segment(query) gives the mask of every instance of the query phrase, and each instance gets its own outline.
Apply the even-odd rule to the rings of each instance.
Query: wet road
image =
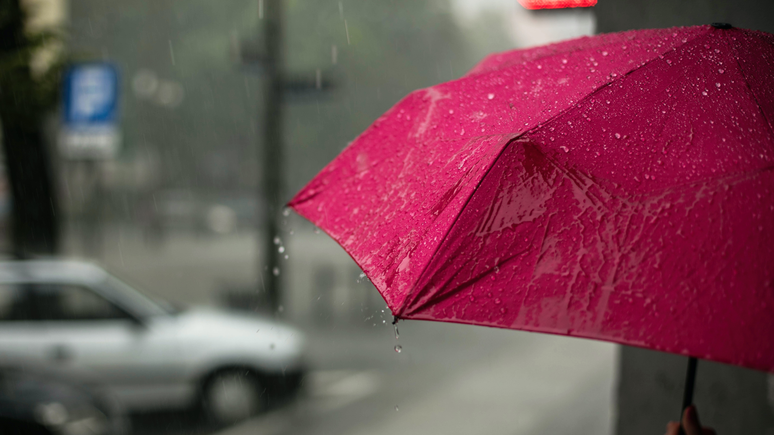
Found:
[[[461,325],[410,321],[400,323],[400,338],[396,342],[388,313],[382,313],[383,303],[370,287],[354,283],[351,260],[324,236],[297,232],[287,247],[291,257],[285,272],[290,284],[285,317],[307,331],[311,369],[305,393],[292,403],[235,426],[218,430],[206,426],[194,412],[148,414],[134,418],[134,433],[148,435],[208,434],[229,435],[253,434],[342,435],[413,433],[475,434],[610,434],[616,365],[616,346],[593,341]],[[101,261],[111,269],[170,301],[215,305],[221,303],[224,282],[249,286],[256,281],[254,249],[255,237],[240,235],[220,237],[168,237],[161,246],[146,245],[135,232],[114,232],[106,235],[106,248]],[[332,282],[325,310],[320,310],[321,290],[314,287],[320,268],[334,271],[337,281]],[[394,351],[395,344],[403,346],[400,354]]]
[[[475,434],[610,434],[615,373],[615,346],[583,340],[457,325],[412,322],[401,325],[401,354],[392,350],[395,340],[387,326],[379,331],[328,331],[310,334],[313,341],[312,355],[317,364],[306,395],[292,405],[219,432],[219,435],[267,434],[345,434],[349,435],[411,433]]]

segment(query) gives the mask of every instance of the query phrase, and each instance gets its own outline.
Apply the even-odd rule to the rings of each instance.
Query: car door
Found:
[[[190,397],[190,388],[181,377],[183,370],[174,329],[158,321],[134,318],[124,310],[88,286],[68,283],[39,283],[34,286],[34,305],[45,342],[44,353],[62,368],[80,373],[85,372],[96,376],[128,407],[134,409],[151,409],[179,405]]]
[[[36,318],[33,301],[33,289],[30,284],[20,283],[1,283],[0,288],[0,362],[4,364],[32,362],[40,364],[44,364],[50,361],[50,348],[43,334],[43,326]]]

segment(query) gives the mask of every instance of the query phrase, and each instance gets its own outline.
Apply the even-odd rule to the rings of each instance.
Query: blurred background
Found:
[[[40,260],[29,268],[5,263],[0,272],[0,353],[16,354],[1,382],[6,395],[30,381],[17,380],[19,367],[38,382],[25,419],[53,433],[217,433],[306,434],[417,433],[568,434],[657,433],[678,414],[684,361],[677,357],[589,341],[466,326],[403,322],[397,339],[386,304],[347,254],[326,236],[282,205],[372,122],[412,90],[458,78],[489,53],[612,31],[727,21],[746,28],[774,31],[774,6],[765,0],[622,1],[566,2],[569,8],[530,10],[515,0],[219,0],[3,0],[0,7],[0,108],[3,160],[0,170],[0,251],[5,259],[80,259],[101,266]],[[765,374],[702,362],[697,401],[719,433],[774,433],[774,385]],[[134,406],[125,384],[161,385],[182,372],[176,407],[161,389],[145,388]],[[90,402],[107,423],[67,427],[81,403]],[[46,316],[40,307],[21,317],[17,303],[39,304],[52,293],[63,308]],[[264,329],[288,331],[261,354],[249,349]],[[226,372],[262,388],[256,399],[233,384]],[[77,320],[77,328],[57,339],[51,329],[64,319]],[[227,348],[202,341],[205,330],[220,331],[211,340],[235,341]],[[217,412],[252,401],[261,404],[237,413]],[[274,389],[270,377],[302,379]],[[157,302],[137,302],[137,288]],[[115,385],[111,375],[135,371]],[[98,352],[124,339],[126,346]],[[24,348],[40,342],[38,355]],[[86,289],[88,296],[77,295],[72,286]]]

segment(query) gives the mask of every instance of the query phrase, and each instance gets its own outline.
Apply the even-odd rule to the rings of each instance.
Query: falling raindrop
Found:
[[[290,208],[286,207],[283,211],[283,216],[288,217],[290,214]]]
[[[273,240],[273,242],[275,245],[279,245],[281,243],[281,239],[277,236],[275,236]]]
[[[285,247],[283,246],[279,246],[278,251],[280,253],[284,253],[285,251]]]
[[[395,324],[394,325],[395,339],[399,339],[399,332],[397,323]]]
[[[400,410],[399,409],[398,405],[395,405],[395,410],[396,412]]]
[[[402,351],[402,346],[400,345],[395,345],[394,347],[394,351],[398,353],[401,353]]]
[[[279,276],[280,272],[280,269],[278,267],[274,267],[272,271],[273,275],[275,276]]]

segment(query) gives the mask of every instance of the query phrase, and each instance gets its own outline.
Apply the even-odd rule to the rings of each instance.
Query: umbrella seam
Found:
[[[445,232],[441,242],[430,256],[411,289],[406,296],[397,317],[401,318],[416,297],[416,293],[418,289],[416,285],[425,278],[425,274],[430,264],[437,256],[445,238],[448,236],[452,229],[456,224],[459,217],[464,211],[472,198],[478,190],[495,165],[500,159],[504,152],[517,140],[553,122],[557,119],[573,109],[580,103],[589,99],[603,89],[625,78],[644,67],[661,58],[666,54],[676,50],[703,37],[707,37],[713,33],[709,29],[704,33],[699,34],[657,55],[640,65],[636,66],[619,77],[600,86],[544,122],[540,123],[525,131],[517,134],[513,137],[504,145],[473,189],[454,219]]]
[[[587,50],[588,46],[581,48],[576,48],[566,51],[556,51],[527,60],[522,60],[522,65],[540,60]],[[621,33],[615,32],[609,32],[595,35],[585,35],[577,38],[564,41],[560,41],[550,44],[552,46],[557,46],[567,42],[583,39],[592,39],[598,36],[607,35],[620,35]],[[499,69],[493,69],[480,71],[470,75],[466,74],[459,79],[472,77],[489,73],[493,73],[499,70]],[[612,41],[607,43],[597,45],[593,47],[598,49],[604,47],[619,45],[620,41]],[[506,50],[501,52],[493,53],[485,57],[480,63],[485,61],[492,56],[507,54],[511,50]],[[689,29],[703,26],[689,26],[687,27],[678,27],[676,28]],[[622,33],[636,33],[639,30],[630,30]],[[528,47],[523,50],[528,50],[540,47]],[[670,30],[675,28],[664,28],[656,30]],[[515,63],[507,66],[506,68],[520,64]],[[688,42],[686,42],[674,47],[675,48]],[[692,40],[699,36],[695,36]],[[474,68],[479,65],[477,64]]]
[[[658,60],[668,53],[675,51],[691,42],[695,41],[702,37],[707,37],[712,33],[708,32],[706,33],[700,34],[691,39],[655,56],[651,59],[640,65],[636,66],[630,70],[622,74],[618,77],[601,85],[571,105],[547,120],[534,126],[521,135],[526,135],[532,133],[538,129],[543,127],[555,121],[559,118],[575,108],[579,104],[589,99],[607,87],[622,80],[653,62]]]
[[[422,281],[429,266],[437,255],[444,239],[446,239],[462,213],[464,211],[483,181],[494,167],[496,163],[501,157],[506,149],[515,141],[523,135],[523,133],[508,140],[492,161],[489,166],[469,194],[453,221],[446,230],[440,242],[433,253],[431,254],[411,289],[406,296],[397,317],[401,317],[405,312],[409,305],[413,302],[417,289],[416,284]]]
[[[751,96],[764,120],[767,127],[772,136],[774,136],[774,131],[771,122],[767,117],[765,113],[762,109],[758,97],[753,89],[750,85],[749,81],[739,60],[738,52],[736,46],[729,43],[726,37],[725,42],[734,53],[733,58],[737,66],[740,75],[744,81],[746,86],[749,91]]]

